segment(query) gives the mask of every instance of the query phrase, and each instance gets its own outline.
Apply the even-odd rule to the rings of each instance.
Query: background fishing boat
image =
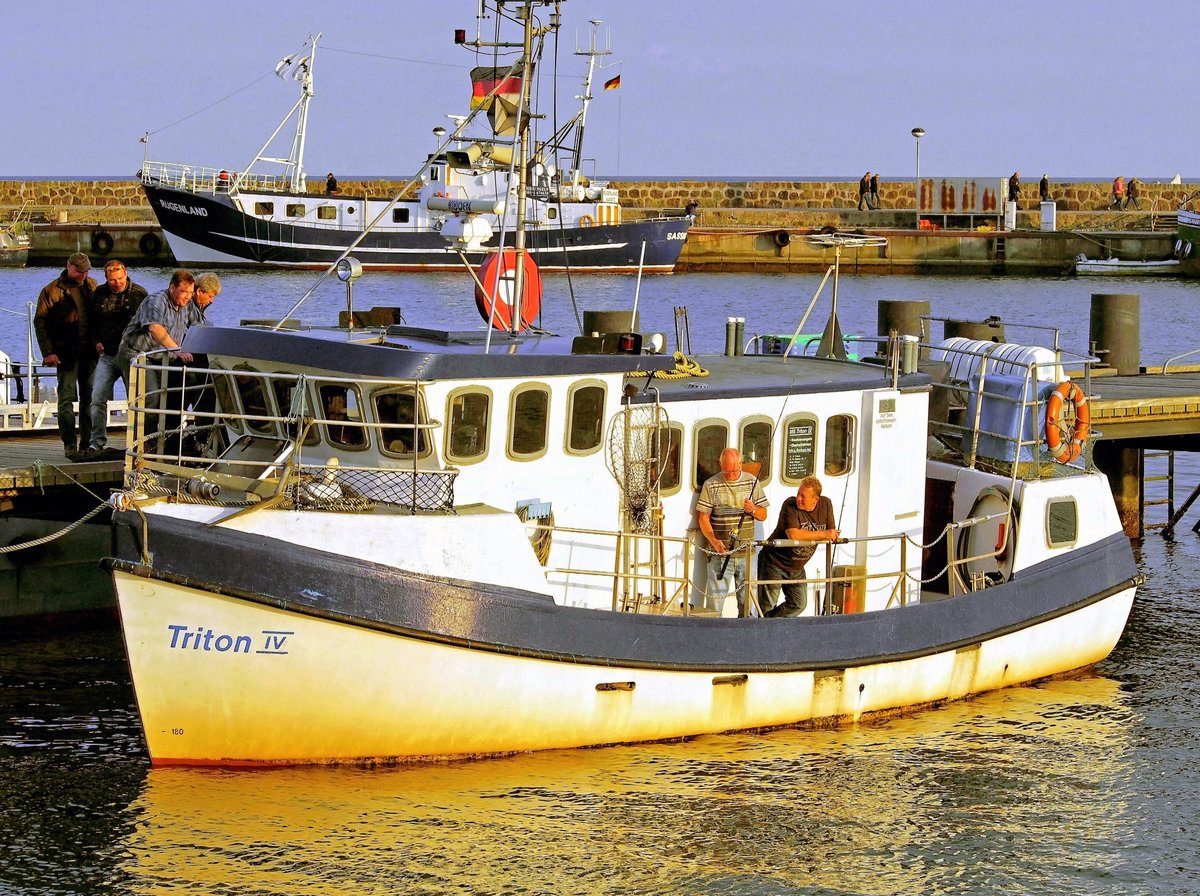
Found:
[[[622,208],[617,190],[583,172],[584,133],[598,59],[610,51],[597,43],[596,23],[588,47],[578,52],[587,58],[579,109],[565,123],[550,122],[551,134],[514,101],[524,80],[536,77],[535,70],[501,65],[485,53],[479,37],[469,43],[464,32],[455,42],[475,51],[471,108],[486,110],[488,125],[463,134],[460,126],[447,140],[444,126],[433,129],[441,145],[400,197],[350,196],[326,180],[326,192],[310,193],[304,165],[305,136],[319,34],[310,38],[303,52],[281,60],[276,73],[293,75],[301,88],[301,98],[249,165],[227,169],[145,160],[138,176],[175,258],[182,264],[209,266],[259,266],[322,269],[335,262],[350,246],[366,269],[425,271],[458,269],[459,259],[448,251],[441,232],[457,222],[456,211],[469,204],[487,212],[474,219],[481,238],[466,253],[476,265],[491,247],[514,244],[519,205],[526,247],[544,271],[671,272],[680,253],[691,221],[689,216],[630,218]],[[530,169],[519,179],[512,167],[518,130],[538,148],[526,162]],[[295,114],[295,133],[287,157],[268,156],[268,147]],[[255,170],[267,164],[279,165],[279,174]],[[619,75],[605,83],[609,90],[619,86]]]

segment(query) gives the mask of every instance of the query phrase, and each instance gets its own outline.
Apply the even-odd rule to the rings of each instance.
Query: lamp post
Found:
[[[920,218],[921,214],[920,203],[920,169],[919,156],[920,140],[926,133],[924,129],[920,127],[915,127],[910,131],[916,142],[916,173],[915,192],[916,218],[917,229],[919,229]]]

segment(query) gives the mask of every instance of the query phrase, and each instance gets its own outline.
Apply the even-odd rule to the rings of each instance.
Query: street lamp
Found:
[[[916,127],[911,130],[911,135],[915,138],[916,144],[916,174],[915,197],[917,228],[919,229],[921,211],[920,206],[920,173],[919,154],[920,140],[926,133],[924,129],[920,127]]]

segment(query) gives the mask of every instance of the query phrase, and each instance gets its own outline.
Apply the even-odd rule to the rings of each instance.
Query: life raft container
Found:
[[[1050,395],[1047,401],[1045,424],[1045,434],[1047,447],[1054,460],[1060,463],[1070,463],[1079,457],[1090,430],[1090,414],[1086,396],[1081,388],[1071,381],[1064,381],[1058,385]],[[1069,400],[1074,406],[1075,421],[1072,435],[1069,441],[1063,439],[1064,429],[1062,418],[1064,405]]]
[[[513,320],[513,310],[517,269],[517,254],[513,248],[506,248],[501,252],[494,252],[488,255],[478,269],[478,281],[475,291],[476,305],[483,319],[497,330],[509,330]],[[532,257],[527,253],[523,255],[520,304],[520,320],[516,330],[524,330],[535,320],[539,312],[542,293],[542,282],[539,270]]]

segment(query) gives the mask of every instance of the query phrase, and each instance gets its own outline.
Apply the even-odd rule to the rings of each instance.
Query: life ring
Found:
[[[578,219],[577,224],[580,227],[590,227],[594,225],[595,221],[590,215],[583,215]]]
[[[509,330],[512,324],[513,300],[517,268],[517,252],[511,248],[506,248],[501,252],[490,253],[479,267],[475,295],[477,307],[483,319],[499,330]],[[542,292],[542,282],[539,270],[532,256],[526,253],[522,257],[522,288],[518,331],[526,329],[539,314]]]
[[[1090,430],[1090,413],[1086,396],[1081,388],[1070,380],[1059,384],[1050,395],[1047,402],[1045,425],[1046,444],[1053,459],[1060,463],[1070,463],[1079,457]],[[1074,407],[1075,419],[1072,436],[1069,442],[1063,440],[1062,414],[1065,401],[1071,401]]]
[[[438,198],[449,198],[449,194],[441,191],[437,191],[432,194],[433,197]]]
[[[102,255],[106,255],[113,249],[113,238],[106,231],[95,231],[91,237],[91,247],[93,252]]]
[[[139,239],[139,249],[143,255],[151,256],[155,256],[159,254],[162,248],[162,243],[159,237],[153,233],[146,233]]]

